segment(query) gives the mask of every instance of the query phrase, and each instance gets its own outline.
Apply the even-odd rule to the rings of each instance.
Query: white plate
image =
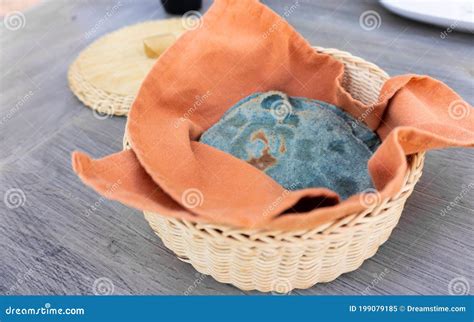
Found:
[[[393,12],[404,17],[455,30],[464,31],[474,33],[474,0],[380,0],[381,5]]]

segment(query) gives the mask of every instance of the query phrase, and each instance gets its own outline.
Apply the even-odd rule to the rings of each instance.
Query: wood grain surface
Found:
[[[4,199],[0,204],[0,294],[93,294],[95,281],[103,277],[112,283],[114,294],[251,294],[200,275],[189,265],[178,260],[152,231],[140,212],[112,201],[105,200],[86,186],[73,174],[70,163],[70,152],[78,149],[99,157],[121,150],[125,118],[115,117],[102,120],[97,118],[75,98],[68,88],[66,75],[68,67],[82,49],[98,37],[123,26],[151,19],[167,18],[158,0],[121,1],[57,1],[45,2],[24,12],[23,24],[15,31],[3,21],[0,36],[1,97],[0,102],[0,195]],[[356,271],[345,274],[333,282],[317,285],[307,290],[295,290],[294,294],[447,294],[455,292],[454,285],[465,286],[467,292],[473,285],[474,153],[472,149],[450,149],[428,153],[423,177],[408,202],[399,224],[388,241]],[[378,5],[376,1],[263,1],[280,14],[297,4],[286,19],[314,45],[343,49],[379,65],[391,75],[410,73],[427,74],[444,81],[472,104],[474,100],[474,52],[473,35],[451,32],[442,37],[443,28],[425,25],[395,16]],[[359,21],[361,14],[372,9],[380,16],[379,25],[373,30],[364,30]],[[203,13],[211,2],[204,1]],[[114,5],[119,7],[109,15]]]

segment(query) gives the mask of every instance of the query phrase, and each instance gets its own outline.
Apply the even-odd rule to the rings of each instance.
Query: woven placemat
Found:
[[[102,37],[97,40],[80,53],[78,57],[71,65],[68,72],[68,78],[69,86],[74,94],[87,106],[102,114],[111,115],[126,115],[137,93],[142,82],[157,59],[147,58],[144,51],[143,40],[156,34],[182,32],[184,29],[181,18],[145,22],[123,28]]]

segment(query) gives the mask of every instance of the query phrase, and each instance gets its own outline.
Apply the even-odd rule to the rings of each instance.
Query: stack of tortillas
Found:
[[[111,115],[126,115],[139,89],[142,82],[161,53],[177,39],[185,30],[181,19],[169,19],[165,20],[150,21],[126,27],[104,36],[93,43],[82,52],[69,68],[68,77],[70,87],[73,92],[85,105],[102,114]]]

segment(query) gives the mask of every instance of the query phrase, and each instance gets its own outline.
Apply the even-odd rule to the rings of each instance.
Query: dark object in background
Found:
[[[163,6],[167,13],[172,14],[177,14],[181,15],[189,11],[194,10],[200,10],[202,5],[202,0],[161,0],[161,2]]]

